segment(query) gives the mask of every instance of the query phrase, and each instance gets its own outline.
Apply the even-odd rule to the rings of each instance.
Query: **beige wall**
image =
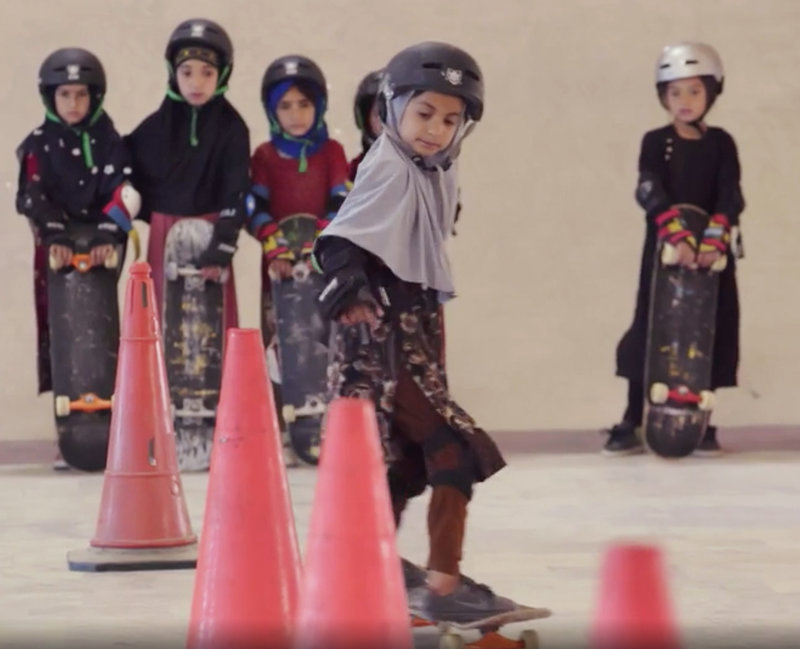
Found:
[[[740,389],[725,391],[715,417],[721,424],[796,423],[800,417],[796,393],[800,351],[797,294],[800,190],[795,176],[800,166],[800,46],[797,40],[800,4],[794,0],[471,0],[448,2],[437,0],[301,0],[294,2],[258,2],[254,0],[30,0],[20,3],[3,1],[0,7],[0,101],[2,201],[6,212],[0,244],[0,269],[3,279],[0,329],[0,439],[51,437],[50,397],[35,398],[33,309],[31,290],[31,238],[24,219],[14,214],[15,146],[43,117],[35,87],[38,64],[50,50],[67,45],[85,46],[100,55],[109,76],[108,110],[122,133],[130,130],[161,101],[165,80],[162,50],[170,30],[182,19],[200,14],[221,21],[235,42],[236,62],[229,96],[250,125],[253,147],[265,138],[267,130],[258,97],[262,70],[273,57],[292,52],[305,53],[320,62],[330,83],[329,129],[353,156],[359,143],[351,115],[351,98],[359,78],[406,44],[425,39],[449,40],[470,50],[482,65],[488,86],[485,119],[463,150],[462,171],[464,210],[458,236],[451,247],[460,297],[448,309],[448,347],[452,386],[458,399],[490,429],[601,427],[620,417],[626,384],[613,376],[615,343],[631,319],[643,221],[632,197],[640,135],[665,121],[653,92],[653,63],[663,43],[684,38],[704,39],[718,47],[728,71],[725,90],[710,119],[730,130],[739,145],[747,209],[743,217],[747,259],[740,265],[743,353]],[[236,262],[243,326],[257,326],[257,245],[243,234]]]

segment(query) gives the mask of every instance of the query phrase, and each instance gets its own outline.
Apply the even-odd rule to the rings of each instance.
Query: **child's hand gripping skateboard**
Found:
[[[82,272],[86,272],[93,267],[102,265],[110,269],[117,268],[119,261],[117,251],[113,245],[105,244],[92,247],[89,253],[81,254],[75,254],[70,247],[58,244],[52,244],[49,249],[49,264],[51,269],[55,271],[68,267],[73,267]]]
[[[726,251],[730,240],[730,229],[725,215],[719,214],[712,216],[703,234],[699,247],[694,233],[688,229],[682,217],[682,210],[694,208],[686,205],[676,205],[654,218],[658,228],[657,235],[661,245],[661,263],[666,266],[679,265],[694,270],[707,267],[716,272],[721,272],[727,265]]]

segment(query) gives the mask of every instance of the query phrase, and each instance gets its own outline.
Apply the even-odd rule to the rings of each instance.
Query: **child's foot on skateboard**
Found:
[[[695,455],[703,457],[718,457],[722,455],[723,451],[717,440],[716,434],[718,429],[714,426],[708,426],[705,434],[700,443],[694,452]]]
[[[427,571],[423,568],[404,558],[400,558],[403,572],[404,583],[407,595],[409,611],[410,615],[419,617],[424,615],[422,609],[423,599],[427,591]]]
[[[627,422],[623,422],[614,426],[607,432],[609,437],[602,450],[603,454],[609,456],[619,456],[643,453],[645,449],[638,437],[634,426]]]
[[[462,576],[460,583],[453,592],[446,595],[441,595],[426,587],[422,600],[422,611],[426,619],[440,623],[449,622],[461,625],[471,624],[513,612],[519,608],[516,603],[507,598],[496,595],[489,587]]]

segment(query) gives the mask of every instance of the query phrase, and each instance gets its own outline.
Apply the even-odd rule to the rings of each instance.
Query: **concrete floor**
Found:
[[[522,603],[551,607],[555,616],[535,623],[544,647],[584,647],[595,606],[602,551],[615,540],[642,540],[658,544],[664,551],[676,616],[687,648],[800,646],[800,519],[799,450],[740,450],[717,460],[693,458],[671,463],[645,456],[611,459],[587,452],[589,436],[583,442],[544,453],[509,452],[509,467],[477,489],[469,520],[463,571]],[[184,647],[194,578],[194,571],[89,574],[68,571],[65,552],[86,546],[94,531],[103,476],[54,472],[41,464],[6,464],[0,467],[0,521],[0,647]],[[416,561],[425,560],[424,496],[408,510],[399,538],[400,552]],[[316,474],[310,467],[289,470],[299,538],[304,543]],[[184,474],[182,479],[195,532],[201,532],[207,474]],[[436,635],[429,630],[415,632],[416,647],[435,647]],[[518,624],[504,629],[512,636],[526,627]],[[536,434],[527,436],[528,445],[536,447]],[[514,445],[504,436],[504,449]]]

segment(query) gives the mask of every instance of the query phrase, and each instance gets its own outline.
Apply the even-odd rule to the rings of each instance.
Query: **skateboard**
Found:
[[[651,289],[645,365],[645,412],[643,434],[645,445],[658,456],[672,458],[687,456],[695,450],[705,433],[714,403],[714,395],[711,389],[711,377],[720,272],[725,268],[727,260],[724,256],[710,269],[690,269],[677,265],[677,250],[668,243],[657,247]],[[699,241],[709,221],[709,215],[695,205],[676,205],[686,226]]]
[[[428,627],[436,627],[440,635],[438,649],[539,649],[539,636],[534,629],[524,629],[515,640],[499,633],[500,628],[509,624],[551,617],[550,609],[520,606],[517,609],[470,623],[442,622],[431,621],[417,615],[412,615],[411,624],[413,628]],[[475,630],[479,632],[479,639],[467,641],[463,635]]]
[[[116,248],[102,266],[92,266],[90,258],[94,228],[81,228],[76,224],[70,228],[75,251],[69,264],[61,267],[55,258],[50,256],[47,273],[48,318],[54,410],[59,450],[65,462],[75,469],[91,472],[105,470],[120,332],[117,285],[119,274],[119,252]]]
[[[204,279],[197,265],[199,257],[209,246],[213,233],[213,224],[202,219],[185,218],[176,222],[169,230],[164,245],[164,293],[163,320],[165,356],[179,467],[180,471],[203,471],[209,467],[221,378],[223,331],[223,284],[227,281],[229,273],[224,271],[218,282]]]
[[[292,252],[295,260],[291,278],[279,280],[273,279],[271,283],[276,320],[276,325],[283,419],[287,427],[290,444],[295,453],[304,463],[317,464],[319,459],[322,418],[326,409],[328,350],[330,327],[320,314],[317,304],[318,297],[324,288],[322,276],[311,269],[310,254],[317,227],[317,218],[309,214],[296,214],[282,220],[277,235],[278,240]]]

